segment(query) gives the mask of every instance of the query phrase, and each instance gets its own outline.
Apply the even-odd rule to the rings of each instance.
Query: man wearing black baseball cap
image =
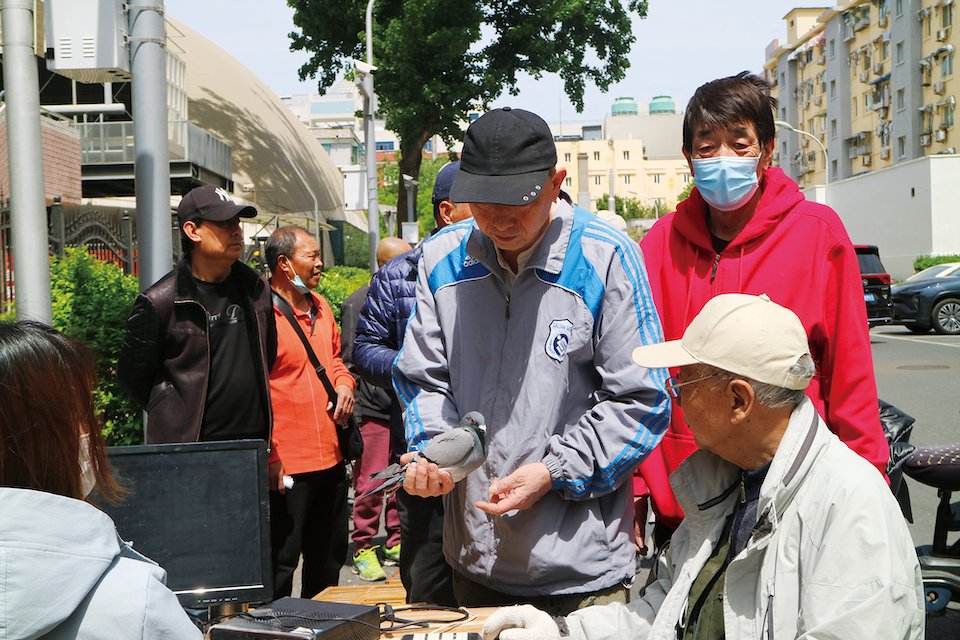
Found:
[[[148,414],[145,435],[147,444],[252,438],[269,440],[271,420],[268,377],[276,352],[276,330],[269,286],[255,271],[240,261],[244,243],[239,219],[255,217],[256,208],[236,202],[224,189],[201,185],[183,197],[177,211],[183,257],[173,270],[138,296],[127,324],[127,332],[118,362],[118,381]]]
[[[406,406],[405,429],[410,448],[420,450],[430,438],[453,427],[465,412],[478,410],[488,419],[486,463],[454,487],[449,474],[423,458],[408,467],[403,489],[414,496],[444,496],[444,555],[454,568],[453,591],[459,604],[478,607],[529,601],[554,614],[564,614],[589,604],[625,600],[634,565],[629,481],[632,470],[659,441],[670,417],[664,370],[634,367],[630,355],[635,347],[662,340],[660,326],[636,244],[589,213],[574,208],[560,193],[566,170],[558,167],[553,136],[543,119],[525,110],[504,108],[487,113],[468,127],[459,170],[450,192],[451,201],[470,205],[475,225],[455,225],[422,245],[415,309],[394,368],[394,385]]]

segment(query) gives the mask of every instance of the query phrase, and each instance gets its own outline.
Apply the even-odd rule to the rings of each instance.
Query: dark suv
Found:
[[[891,277],[883,266],[879,254],[878,248],[873,245],[856,245],[855,248],[860,268],[869,327],[892,322],[893,316],[893,305],[891,295]]]

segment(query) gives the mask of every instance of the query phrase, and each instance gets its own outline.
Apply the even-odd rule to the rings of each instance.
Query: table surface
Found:
[[[325,601],[367,605],[371,606],[383,603],[399,608],[406,606],[406,593],[400,580],[396,579],[361,585],[328,587],[313,599]],[[381,638],[399,638],[406,634],[448,631],[453,632],[482,632],[483,622],[497,607],[468,608],[470,615],[467,619],[461,622],[432,624],[427,627],[409,627],[392,631],[385,629],[381,631]],[[411,620],[438,619],[449,619],[457,615],[440,611],[407,611],[399,610],[396,616]]]

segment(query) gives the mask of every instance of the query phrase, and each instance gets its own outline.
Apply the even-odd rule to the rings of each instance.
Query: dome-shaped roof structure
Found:
[[[202,35],[168,16],[167,21],[167,38],[171,52],[185,61],[189,120],[232,146],[234,189],[248,200],[255,199],[261,213],[279,212],[313,218],[314,196],[322,219],[343,219],[343,178],[321,145],[295,116],[263,82],[242,64]],[[252,185],[253,193],[243,193],[243,185]]]
[[[638,104],[632,97],[621,97],[616,99],[611,108],[611,115],[615,116],[630,115],[636,115],[638,112]]]
[[[649,114],[667,113],[672,114],[676,113],[676,104],[670,96],[655,96],[650,103],[649,108]]]

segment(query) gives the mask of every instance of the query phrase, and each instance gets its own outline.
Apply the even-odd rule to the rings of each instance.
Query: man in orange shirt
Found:
[[[274,413],[273,446],[270,458],[271,476],[279,479],[271,492],[271,517],[275,597],[291,596],[293,575],[302,551],[303,563],[301,597],[310,598],[326,587],[337,584],[340,570],[347,556],[347,484],[343,457],[339,449],[335,423],[342,423],[352,414],[354,402],[354,380],[340,357],[340,335],[328,301],[314,292],[323,266],[317,241],[303,228],[290,226],[277,229],[266,242],[265,253],[271,276],[271,287],[283,300],[275,300],[274,311],[277,328],[277,357],[270,374],[270,393]],[[278,306],[284,302],[288,305],[337,392],[337,399],[329,398],[296,331]],[[284,475],[293,478],[293,487],[284,489]]]

